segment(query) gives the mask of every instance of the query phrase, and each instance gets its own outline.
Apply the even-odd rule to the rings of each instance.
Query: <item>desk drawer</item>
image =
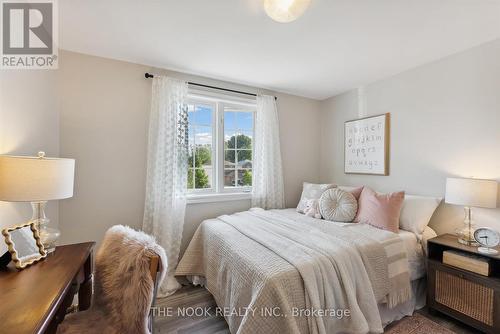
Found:
[[[468,280],[462,277],[445,272],[438,269],[435,273],[435,301],[465,315],[489,326],[493,326],[494,312],[494,291],[493,289]]]

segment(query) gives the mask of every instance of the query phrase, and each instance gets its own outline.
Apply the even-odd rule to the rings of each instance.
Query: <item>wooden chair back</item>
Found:
[[[159,273],[161,269],[160,266],[160,260],[159,256],[155,256],[151,258],[150,269],[150,273],[154,284],[158,283],[157,282],[157,276]]]
[[[150,272],[154,287],[153,292],[153,298],[151,308],[155,305],[158,287],[158,276],[160,273],[161,269],[161,265],[159,256],[154,256],[151,258],[150,267]],[[154,311],[150,310],[149,315],[149,328],[151,333],[153,333],[153,324],[154,326],[153,312]]]

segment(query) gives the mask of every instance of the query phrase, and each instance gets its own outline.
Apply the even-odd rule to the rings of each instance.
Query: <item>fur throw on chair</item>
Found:
[[[159,255],[161,269],[158,285],[164,279],[167,267],[167,259],[164,249],[156,243],[153,237],[125,226],[117,225],[107,231],[95,259],[94,290],[92,305],[89,310],[68,315],[58,329],[58,333],[74,333],[149,334],[148,323],[148,316],[153,299],[154,286],[150,271],[151,258]]]

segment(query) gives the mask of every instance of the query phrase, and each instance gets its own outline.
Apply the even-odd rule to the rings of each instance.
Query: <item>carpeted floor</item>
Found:
[[[222,316],[215,314],[216,304],[213,298],[209,292],[203,288],[191,286],[185,286],[175,294],[167,298],[157,300],[155,311],[155,315],[154,334],[230,334],[227,325]],[[417,312],[414,316],[405,318],[388,326],[385,333],[392,334],[470,334],[477,333],[477,331],[452,319],[445,316],[432,316],[424,309]],[[193,313],[198,311],[198,315]]]

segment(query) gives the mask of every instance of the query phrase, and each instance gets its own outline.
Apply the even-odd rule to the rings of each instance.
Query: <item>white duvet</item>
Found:
[[[279,306],[285,317],[265,317],[248,314],[241,317],[226,317],[232,333],[337,333],[350,332],[355,333],[382,332],[382,325],[376,302],[386,302],[394,306],[407,300],[410,294],[408,263],[402,239],[395,234],[359,224],[351,225],[345,229],[340,224],[317,220],[286,210],[266,211],[255,209],[250,211],[202,222],[177,269],[177,275],[192,275],[206,277],[206,286],[213,295],[220,307],[232,309],[250,308],[259,310],[263,307]],[[306,310],[311,308],[323,310],[350,309],[351,316],[343,319],[325,318],[320,319],[303,316],[288,316],[293,308]]]

